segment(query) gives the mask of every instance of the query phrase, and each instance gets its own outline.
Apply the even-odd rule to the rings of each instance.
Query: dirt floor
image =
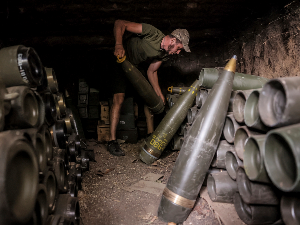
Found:
[[[160,160],[150,166],[145,164],[139,160],[140,145],[145,140],[141,140],[136,144],[122,144],[121,147],[125,150],[126,156],[118,157],[110,155],[103,144],[99,144],[94,140],[89,140],[88,145],[90,149],[94,148],[96,162],[90,162],[90,171],[83,174],[83,188],[78,195],[80,203],[82,222],[85,225],[143,225],[150,224],[155,225],[168,224],[157,219],[157,210],[159,205],[164,184],[166,184],[171,172],[178,153],[167,149],[163,154]],[[222,224],[204,198],[199,198],[193,211],[183,225],[194,225],[198,224],[213,225],[218,225]],[[156,186],[149,189],[145,186],[134,185],[140,190],[134,190],[134,187],[129,187],[139,182],[141,184],[153,184]],[[150,173],[159,175],[151,181],[145,181],[150,179],[144,176]]]

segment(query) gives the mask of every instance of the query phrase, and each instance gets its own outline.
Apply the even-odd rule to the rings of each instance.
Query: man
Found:
[[[183,49],[188,52],[191,52],[188,46],[189,38],[189,34],[187,30],[181,29],[174,30],[170,35],[164,35],[161,31],[149,24],[143,24],[120,20],[116,20],[114,25],[115,47],[114,55],[117,57],[122,58],[126,55],[127,59],[135,66],[139,69],[139,64],[148,60],[152,60],[147,72],[147,77],[156,93],[163,101],[165,104],[165,99],[161,91],[158,80],[157,71],[164,60],[166,60],[166,55],[178,54]],[[110,117],[111,124],[110,127],[110,139],[107,148],[110,153],[114,155],[121,156],[125,155],[124,151],[123,151],[116,140],[116,131],[119,120],[121,107],[124,100],[126,87],[126,79],[124,74],[119,75],[113,83],[113,103],[111,108]],[[126,30],[136,35],[136,37],[132,37],[125,43],[123,36]],[[148,128],[148,133],[152,133],[151,132]]]

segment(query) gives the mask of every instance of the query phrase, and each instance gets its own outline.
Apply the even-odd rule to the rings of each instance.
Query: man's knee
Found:
[[[125,95],[125,93],[116,93],[118,94],[114,94],[113,98],[113,102],[114,106],[121,106],[124,101]]]

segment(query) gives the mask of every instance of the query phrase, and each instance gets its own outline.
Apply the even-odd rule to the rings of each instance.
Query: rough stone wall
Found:
[[[299,1],[293,1],[279,9],[277,9],[270,13],[269,17],[261,18],[256,18],[256,20],[252,21],[252,25],[243,30],[236,39],[233,40],[227,45],[228,51],[238,55],[238,71],[244,73],[262,76],[268,78],[273,78],[293,76],[298,76],[300,69],[300,5]]]

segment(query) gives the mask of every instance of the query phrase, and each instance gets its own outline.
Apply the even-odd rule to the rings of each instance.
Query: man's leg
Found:
[[[110,116],[110,137],[107,148],[110,153],[117,156],[124,156],[125,154],[123,150],[120,147],[117,141],[116,140],[116,131],[119,120],[120,114],[121,109],[123,101],[124,101],[125,93],[115,93],[113,97],[113,103],[111,107]]]
[[[153,113],[149,110],[148,106],[144,105],[144,111],[146,118],[147,128],[147,132],[148,136],[149,134],[153,133],[154,129],[153,117]]]

